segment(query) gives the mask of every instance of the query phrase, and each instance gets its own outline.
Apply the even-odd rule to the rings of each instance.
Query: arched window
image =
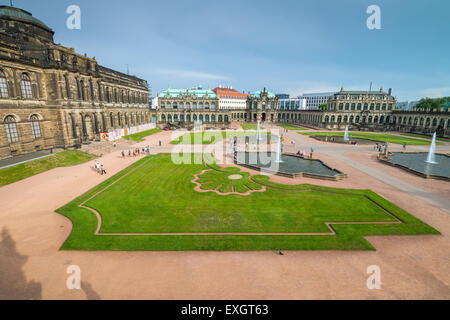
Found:
[[[0,70],[0,98],[6,98],[9,96],[8,92],[7,81],[6,76],[4,72]]]
[[[205,109],[209,109],[210,108],[210,104],[207,102],[206,101],[205,108]]]
[[[114,126],[114,116],[112,112],[110,114],[110,123],[112,129]]]
[[[432,126],[435,127],[437,126],[438,122],[438,121],[435,117],[432,122]]]
[[[193,109],[197,109],[197,104],[195,101],[193,104]]]
[[[80,92],[80,96],[81,100],[85,101],[86,99],[85,93],[84,82],[82,79],[80,82],[80,89],[79,87]]]
[[[41,137],[41,130],[40,126],[39,117],[36,115],[32,115],[30,118],[32,133],[34,139],[37,139]]]
[[[199,104],[199,109],[203,109],[203,104],[201,101]]]
[[[102,101],[102,95],[101,86],[100,82],[97,83],[98,91],[98,100],[101,101]]]
[[[20,85],[21,89],[22,97],[26,99],[29,99],[33,97],[31,83],[31,81],[28,75],[22,72],[21,77]]]
[[[190,109],[191,105],[188,101],[186,104],[186,109]]]
[[[8,140],[9,143],[15,143],[19,141],[18,133],[17,128],[16,120],[14,116],[7,116],[4,121],[4,125],[6,130],[6,133]]]

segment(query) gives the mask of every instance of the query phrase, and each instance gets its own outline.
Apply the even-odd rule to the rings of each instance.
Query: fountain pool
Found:
[[[396,166],[408,171],[415,173],[425,178],[432,178],[437,179],[446,180],[450,181],[450,157],[444,154],[434,154],[434,159],[435,163],[428,163],[429,153],[393,153],[388,159],[380,160],[394,166]]]
[[[273,153],[271,152],[258,153],[254,152],[238,152],[237,154],[236,163],[240,165],[266,173],[275,174],[292,178],[304,176],[305,177],[316,178],[330,180],[339,180],[344,178],[347,176],[339,171],[329,167],[321,161],[316,159],[305,159],[295,155],[282,154],[280,157],[281,162],[277,162],[278,158],[278,152]]]

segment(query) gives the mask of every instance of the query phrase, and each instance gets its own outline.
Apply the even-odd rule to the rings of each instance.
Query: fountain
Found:
[[[436,179],[450,181],[450,156],[445,154],[436,153],[437,138],[436,133],[434,133],[429,152],[413,152],[409,153],[403,152],[397,152],[389,153],[389,158],[382,158],[379,160],[393,166],[399,167],[410,172],[413,172],[422,177],[432,179]]]
[[[345,129],[344,137],[344,141],[348,142],[350,140],[349,137],[349,129],[348,124]]]
[[[281,138],[282,137],[278,136],[278,140],[277,155],[275,162],[276,163],[281,163],[283,162],[281,158],[282,154],[282,149]]]
[[[260,121],[258,121],[257,128],[257,134],[256,139],[257,141],[261,141],[262,139],[261,134]]]
[[[432,142],[430,148],[427,160],[426,162],[430,164],[437,164],[436,159],[435,152],[436,154],[436,131],[433,136]]]

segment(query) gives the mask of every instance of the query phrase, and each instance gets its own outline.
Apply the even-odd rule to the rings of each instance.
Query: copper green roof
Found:
[[[262,93],[265,92],[263,91],[257,91],[253,93],[252,93],[251,97],[254,98],[260,98]],[[265,91],[268,94],[268,98],[275,98],[275,94],[271,92]]]
[[[0,17],[6,17],[18,20],[21,20],[31,22],[45,28],[49,30],[51,30],[47,25],[38,19],[32,16],[32,14],[24,10],[18,8],[7,6],[0,6]]]
[[[172,98],[191,97],[195,97],[201,99],[209,98],[210,99],[216,99],[217,95],[211,90],[206,90],[180,89],[170,89],[160,93],[158,97],[161,98],[165,98],[167,97]]]

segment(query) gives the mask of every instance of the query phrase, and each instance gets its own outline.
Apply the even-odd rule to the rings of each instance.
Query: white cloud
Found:
[[[227,77],[222,75],[206,73],[202,72],[186,70],[166,69],[157,69],[152,73],[159,75],[170,76],[182,78],[197,79],[218,80],[228,80],[231,79]]]
[[[438,98],[446,96],[450,96],[450,87],[445,87],[441,88],[431,88],[420,90],[419,93],[424,96],[431,98]]]

